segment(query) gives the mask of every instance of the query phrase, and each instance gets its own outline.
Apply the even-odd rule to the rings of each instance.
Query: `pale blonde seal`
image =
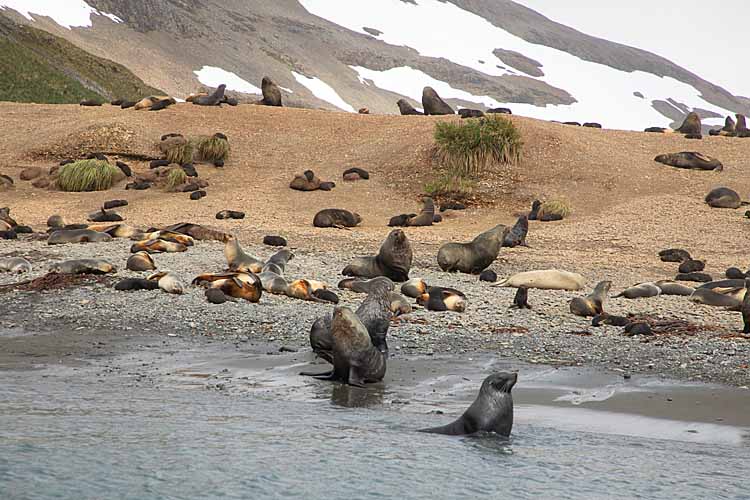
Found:
[[[528,288],[558,290],[567,290],[574,291],[582,289],[585,284],[585,278],[579,274],[566,271],[552,269],[550,270],[544,270],[528,271],[515,274],[508,278],[498,281],[490,286],[503,287]]]

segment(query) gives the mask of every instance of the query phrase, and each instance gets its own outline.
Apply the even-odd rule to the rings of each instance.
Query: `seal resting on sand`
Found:
[[[688,135],[697,136],[702,134],[702,130],[701,121],[697,113],[691,111],[686,117],[683,122],[681,126],[674,131],[676,132]]]
[[[313,191],[321,188],[321,180],[310,169],[301,174],[297,174],[290,183],[290,188],[295,190],[304,191]]]
[[[408,280],[413,258],[411,246],[404,232],[400,229],[395,229],[389,233],[376,256],[360,257],[343,269],[342,274],[346,276],[357,276],[367,278],[374,278],[378,276],[385,276],[396,282],[403,282]]]
[[[724,208],[735,209],[739,208],[742,204],[738,193],[731,189],[724,187],[720,187],[712,190],[707,194],[704,201],[711,207],[716,208]]]
[[[597,284],[593,292],[585,297],[576,297],[571,300],[569,305],[571,313],[578,316],[587,317],[593,317],[604,313],[603,307],[609,291],[611,287],[611,281],[603,281]]]
[[[47,241],[48,245],[72,243],[86,243],[91,242],[95,243],[112,241],[113,237],[108,234],[87,229],[75,229],[73,230],[58,230],[51,233]]]
[[[678,153],[657,155],[654,159],[654,161],[670,166],[680,168],[700,170],[710,170],[723,171],[723,165],[719,160],[697,152],[682,152]]]
[[[429,87],[424,87],[422,97],[422,102],[425,115],[451,115],[455,114],[454,110],[444,101],[440,97],[434,89],[428,86]]]
[[[736,136],[736,124],[734,120],[731,116],[727,116],[725,120],[724,126],[720,129],[715,129],[709,130],[709,135],[714,136],[723,136],[732,137]]]
[[[282,97],[280,89],[268,76],[264,76],[261,83],[261,87],[263,98],[257,104],[268,106],[282,107]]]
[[[359,214],[350,212],[346,210],[332,208],[334,209],[325,209],[320,211],[314,216],[313,223],[313,227],[324,228],[347,228],[357,226],[362,220]]]
[[[424,115],[424,113],[417,111],[409,102],[404,99],[400,99],[397,103],[401,115]]]
[[[468,243],[448,243],[440,247],[437,257],[437,262],[442,270],[448,272],[461,272],[469,274],[478,274],[490,265],[497,257],[500,249],[509,231],[505,225],[498,225],[493,228],[480,234]]]
[[[79,259],[77,260],[70,260],[58,263],[53,265],[49,268],[49,272],[64,274],[104,274],[116,272],[116,268],[109,263],[101,259]]]
[[[423,432],[450,435],[467,435],[479,432],[488,432],[495,433],[504,437],[509,437],[512,429],[513,421],[513,401],[511,391],[517,380],[517,373],[503,373],[490,374],[483,382],[477,397],[470,407],[465,411],[463,415],[453,422],[444,426],[419,430]]]
[[[223,100],[226,87],[226,84],[221,84],[211,95],[205,96],[196,96],[192,101],[194,105],[209,106],[216,106],[220,105]]]

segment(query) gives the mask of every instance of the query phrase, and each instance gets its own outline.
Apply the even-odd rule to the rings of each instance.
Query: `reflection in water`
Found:
[[[384,393],[383,388],[375,385],[369,386],[365,388],[354,387],[346,384],[332,383],[331,402],[335,405],[350,408],[369,408],[383,405],[383,399]]]

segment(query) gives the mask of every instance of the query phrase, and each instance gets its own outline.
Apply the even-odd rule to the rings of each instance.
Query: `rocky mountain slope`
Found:
[[[396,113],[395,101],[405,96],[418,107],[422,86],[433,85],[453,106],[478,107],[509,106],[518,114],[552,120],[598,121],[611,128],[638,129],[653,125],[665,126],[681,119],[689,110],[697,110],[708,124],[718,124],[729,112],[750,112],[747,99],[738,97],[655,54],[582,34],[509,0],[486,1],[480,0],[349,0],[337,3],[324,0],[111,0],[71,0],[68,10],[79,13],[74,20],[56,11],[52,0],[0,0],[8,16],[61,36],[94,55],[122,63],[150,85],[182,97],[203,85],[216,86],[216,75],[235,81],[228,88],[252,93],[266,74],[283,87],[287,104],[351,111],[367,106],[372,112]]]

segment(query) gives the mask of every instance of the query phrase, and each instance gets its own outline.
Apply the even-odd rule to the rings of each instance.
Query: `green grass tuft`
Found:
[[[173,191],[176,187],[186,183],[187,181],[187,175],[182,168],[173,168],[167,175],[165,186],[168,191]]]
[[[214,136],[214,137],[198,139],[196,142],[197,156],[200,161],[213,162],[226,159],[230,153],[230,148],[228,140]]]
[[[437,155],[439,162],[457,176],[476,176],[483,173],[490,165],[512,165],[520,161],[522,146],[522,140],[519,132],[510,120],[496,115],[492,115],[477,119],[463,120],[459,122],[451,121],[443,121],[436,123],[434,136],[437,148]]]
[[[105,161],[92,159],[88,160],[81,160],[64,166],[60,168],[57,181],[59,188],[63,191],[73,192],[94,191],[106,190],[112,187],[116,179],[119,169]]]
[[[538,215],[540,218],[546,215],[558,215],[564,218],[568,217],[572,212],[572,210],[569,203],[563,200],[559,199],[555,199],[543,202],[540,208]]]
[[[171,163],[182,165],[193,162],[194,153],[194,145],[190,142],[180,145],[176,145],[168,149],[165,154],[165,158]]]

